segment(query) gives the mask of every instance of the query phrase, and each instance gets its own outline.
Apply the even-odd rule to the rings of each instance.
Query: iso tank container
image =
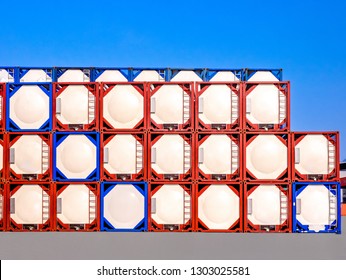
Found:
[[[7,162],[8,170],[7,178],[11,181],[50,181],[52,178],[51,153],[52,141],[50,133],[7,133],[8,164]]]
[[[185,131],[192,131],[194,128],[194,83],[176,83],[170,82],[168,83],[152,83],[148,84],[149,97],[150,101],[148,102],[150,115],[148,120],[149,128],[150,130],[159,131],[170,131],[174,130]]]
[[[5,128],[5,104],[6,88],[6,84],[4,83],[0,83],[0,131],[3,131]]]
[[[0,83],[11,83],[15,82],[15,68],[13,67],[8,67],[0,66]]]
[[[16,77],[16,82],[19,83],[33,83],[52,82],[53,80],[53,68],[51,67],[19,67],[15,69],[18,71]]]
[[[242,127],[241,97],[242,84],[238,82],[231,83],[221,82],[215,82],[211,83],[196,83],[196,106],[195,110],[196,114],[195,119],[196,125],[196,129],[200,131],[207,131],[226,130],[239,131]]]
[[[169,81],[172,82],[202,82],[204,77],[205,69],[184,69],[168,68],[167,71],[169,77]]]
[[[5,191],[3,183],[1,181],[0,186],[0,231],[5,231],[6,229],[6,223],[5,219],[6,213],[6,206],[5,204],[6,200],[5,195]]]
[[[282,81],[282,69],[259,69],[261,68],[255,69],[250,69],[246,68],[248,69],[244,69],[244,74],[243,79],[244,81],[255,82],[271,81],[273,82],[278,81]]]
[[[193,231],[193,202],[194,192],[192,184],[176,181],[174,182],[151,182],[149,188],[149,231]]]
[[[53,145],[53,180],[58,181],[98,181],[100,177],[99,168],[99,157],[100,144],[99,133],[89,132],[58,132],[54,134]]]
[[[68,82],[78,82],[83,83],[92,81],[91,80],[91,73],[92,69],[90,68],[76,67],[54,67],[53,72],[53,82],[57,82],[61,83]]]
[[[96,83],[53,83],[53,129],[57,131],[69,131],[73,130],[94,131],[99,129],[99,85]]]
[[[243,219],[242,215],[243,203],[242,198],[243,194],[242,187],[239,183],[229,181],[224,183],[215,181],[216,182],[204,183],[199,183],[196,185],[195,206],[195,230],[205,232],[243,232]]]
[[[147,231],[148,227],[148,188],[146,182],[103,182],[101,185],[101,231]]]
[[[140,132],[145,130],[147,125],[146,122],[147,107],[146,100],[146,87],[144,83],[132,83],[101,83],[101,91],[100,106],[101,116],[100,123],[102,131],[128,131],[128,130]]]
[[[92,81],[99,82],[128,82],[126,81],[133,82],[161,82],[168,81],[168,73],[167,69],[163,68],[111,68],[113,67],[103,68],[98,67],[92,69]]]
[[[295,182],[292,187],[293,195],[293,232],[306,233],[341,233],[341,212],[340,184],[336,182]]]
[[[226,134],[224,131],[212,134],[198,133],[197,138],[196,152],[198,165],[197,168],[197,179],[200,181],[238,181],[242,180],[242,166],[241,161],[242,145],[241,134]]]
[[[244,232],[292,232],[291,225],[291,186],[288,184],[281,184],[259,183],[261,184],[246,183],[244,186]]]
[[[213,69],[207,68],[204,70],[203,81],[214,82],[233,82],[242,81],[243,71],[242,69]]]
[[[292,179],[296,181],[312,181],[316,180],[325,181],[339,181],[339,160],[340,156],[339,151],[339,132],[292,132],[292,142],[293,146],[292,153]]]
[[[243,121],[243,128],[248,131],[258,131],[262,130],[281,131],[290,131],[290,82],[245,82],[243,90],[243,109],[245,117]]]
[[[147,145],[147,134],[133,134],[124,132],[114,133],[104,133],[101,134],[101,179],[105,181],[113,180],[130,181],[144,181],[147,177],[147,151],[146,153]]]
[[[168,133],[150,133],[148,143],[148,179],[156,181],[170,181],[174,180],[181,181],[189,181],[193,179],[195,175],[194,167],[195,167],[193,151],[194,140],[194,134],[182,134],[175,132]]]
[[[7,84],[6,109],[6,130],[11,132],[20,131],[26,131],[30,132],[37,131],[50,131],[52,127],[52,88],[50,83],[33,84],[31,83],[23,83],[21,84]]]
[[[54,229],[52,221],[53,203],[52,204],[53,187],[48,183],[44,183],[40,182],[36,183],[18,183],[9,183],[9,193],[8,198],[9,202],[8,225],[8,230],[13,231],[50,231]]]
[[[55,213],[55,226],[57,231],[99,231],[99,184],[95,183],[76,182],[72,183],[56,183],[54,187],[55,187],[54,197],[56,202]]]
[[[260,182],[273,182],[284,181],[288,182],[291,178],[291,156],[290,158],[291,150],[291,142],[288,134],[280,133],[262,132],[261,134],[251,133],[246,133],[244,136],[244,146],[243,161],[245,165],[244,168],[244,180]]]

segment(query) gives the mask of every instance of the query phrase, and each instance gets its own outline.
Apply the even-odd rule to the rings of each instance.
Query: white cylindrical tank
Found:
[[[190,82],[199,82],[203,81],[201,77],[198,75],[192,70],[180,70],[171,78],[171,82],[183,82],[181,81]]]
[[[21,69],[18,71],[24,71],[24,72],[20,77],[20,82],[23,83],[30,82],[34,83],[47,82],[52,82],[52,69]]]
[[[90,82],[90,69],[71,69],[67,68],[65,69],[59,69],[57,70],[59,74],[57,80],[57,82]]]

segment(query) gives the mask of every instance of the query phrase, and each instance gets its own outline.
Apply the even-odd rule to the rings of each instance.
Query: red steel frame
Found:
[[[1,175],[0,183],[3,182],[5,182],[7,178],[6,175],[7,175],[6,168],[8,160],[7,159],[7,151],[6,138],[4,134],[0,132],[0,145],[2,146],[3,152],[3,156],[2,154],[3,159],[2,166],[3,166],[1,170],[0,171],[0,177]]]
[[[148,106],[147,113],[147,117],[148,129],[158,132],[159,131],[165,132],[166,131],[182,131],[191,132],[194,128],[194,117],[195,113],[194,106],[195,108],[194,101],[195,97],[194,96],[194,82],[150,82],[147,87],[148,92],[147,97],[148,95],[147,106]],[[151,117],[151,97],[155,95],[159,89],[166,85],[176,85],[181,87],[182,91],[186,92],[189,96],[189,106],[190,118],[183,124],[177,124],[174,126],[166,124],[159,124],[154,121]]]
[[[171,182],[172,180],[177,181],[192,181],[195,177],[195,171],[196,173],[195,166],[196,158],[194,154],[195,133],[191,133],[171,132],[162,133],[150,132],[148,135],[148,143],[146,152],[147,154],[147,169],[148,171],[147,176],[148,180],[154,181]],[[152,167],[151,158],[151,152],[152,146],[164,135],[180,135],[190,146],[190,169],[184,174],[160,174],[155,171]],[[176,175],[178,176],[173,176],[174,178],[170,175]]]
[[[103,82],[99,83],[100,87],[100,131],[128,131],[130,130],[134,132],[139,132],[137,133],[143,132],[147,130],[147,121],[148,109],[149,105],[147,103],[147,83],[143,82]],[[103,100],[106,95],[117,85],[132,85],[143,97],[143,119],[138,122],[133,128],[114,128],[108,121],[104,119],[103,114]]]
[[[193,231],[194,226],[194,220],[193,222],[194,214],[193,216],[194,210],[194,203],[195,191],[192,183],[179,181],[175,181],[173,182],[150,182],[148,188],[148,231],[163,232],[189,232]],[[154,221],[151,216],[151,200],[153,195],[164,185],[177,185],[177,184],[183,187],[186,192],[190,195],[190,219],[184,224],[180,225],[176,228],[177,225],[167,225],[159,224]]]
[[[248,220],[247,215],[247,208],[248,210],[247,200],[248,196],[260,185],[272,185],[272,183],[253,183],[252,182],[244,184],[244,194],[243,207],[244,213],[243,211],[244,223],[244,232],[292,232],[292,207],[291,188],[290,184],[286,183],[277,183],[275,184],[287,197],[288,212],[287,213],[287,220],[283,224],[274,226],[268,225],[256,225],[252,223]]]
[[[240,132],[243,127],[243,110],[242,101],[243,103],[242,96],[243,86],[244,86],[242,82],[196,82],[195,87],[196,96],[195,103],[195,128],[196,130],[205,132],[206,131],[214,133],[216,131],[220,130],[220,126],[224,130],[230,132]],[[199,119],[199,98],[211,85],[225,85],[229,87],[238,97],[238,117],[237,121],[231,124],[222,124],[218,125],[212,124],[205,124],[203,121]]]
[[[14,183],[10,183],[6,185],[6,195],[7,199],[6,200],[7,230],[10,231],[54,231],[53,217],[53,213],[54,208],[52,200],[53,200],[53,188],[50,183],[42,182],[16,182]],[[37,228],[28,228],[31,227],[22,224],[18,224],[10,218],[10,197],[23,185],[39,185],[49,196],[49,217],[47,221],[43,224],[37,224]]]
[[[194,155],[195,153],[196,175],[196,179],[200,181],[209,181],[213,182],[218,181],[236,181],[238,182],[243,180],[243,171],[242,156],[243,152],[242,139],[243,135],[239,133],[231,133],[224,131],[213,131],[212,133],[208,132],[198,132],[196,136],[196,141]],[[208,139],[210,135],[226,135],[233,141],[238,145],[238,169],[231,174],[221,174],[225,177],[221,179],[216,178],[214,174],[205,174],[199,167],[199,148],[202,143]]]
[[[196,187],[194,199],[194,230],[201,232],[243,232],[243,216],[242,218],[243,212],[243,186],[241,183],[232,181],[224,182],[216,181],[211,182],[199,182],[194,186]],[[203,194],[207,190],[210,185],[226,185],[234,192],[239,196],[239,219],[234,223],[227,229],[209,229],[207,225],[203,221],[199,219],[198,212],[198,200],[199,196]]]
[[[6,108],[5,104],[6,88],[6,84],[4,83],[0,83],[0,131],[6,130],[5,129],[5,106]]]
[[[340,181],[340,151],[339,132],[333,132],[291,132],[292,141],[291,139],[292,145],[291,153],[292,163],[292,180],[297,181],[309,181],[313,180],[332,181]],[[302,174],[296,170],[295,165],[295,148],[298,143],[307,135],[322,135],[326,137],[335,147],[335,168],[328,174],[314,174],[316,175],[308,174]]]
[[[6,178],[11,181],[20,181],[25,182],[32,181],[38,181],[43,182],[52,180],[52,133],[41,133],[37,132],[33,133],[21,133],[15,132],[17,133],[10,133],[6,134],[6,142],[5,146],[7,147],[7,153],[5,169],[6,174]],[[14,170],[12,170],[9,163],[9,159],[10,149],[15,142],[19,140],[21,136],[25,136],[26,135],[37,135],[48,145],[49,151],[48,167],[47,171],[42,174],[16,174]]]
[[[291,183],[291,151],[292,149],[291,138],[288,133],[281,132],[265,131],[259,132],[248,132],[244,134],[243,139],[243,161],[242,159],[243,165],[243,180],[247,182],[260,183],[266,182],[267,183],[281,183],[286,182]],[[249,144],[259,135],[275,135],[287,148],[287,166],[286,170],[281,173],[276,179],[259,179],[253,174],[248,169],[246,165],[246,150]]]
[[[127,181],[142,181],[147,179],[147,171],[148,167],[147,160],[148,155],[147,154],[148,149],[147,148],[147,132],[141,133],[135,133],[132,131],[125,132],[124,130],[120,132],[101,132],[100,161],[100,169],[101,179],[104,181],[112,181],[116,180]],[[104,166],[104,149],[107,143],[108,143],[117,135],[131,135],[136,138],[136,140],[142,144],[143,148],[142,152],[143,158],[142,157],[143,167],[141,171],[135,174],[113,174],[106,170]]]
[[[2,197],[1,202],[1,207],[0,211],[2,212],[2,218],[0,220],[0,231],[5,231],[6,229],[6,205],[5,188],[4,186],[1,182],[0,184],[0,196]]]
[[[53,85],[53,130],[60,131],[74,131],[78,130],[89,131],[95,131],[99,130],[99,84],[94,82],[85,82],[81,83],[77,82],[61,83],[54,82]],[[95,97],[95,119],[91,123],[87,124],[64,124],[59,121],[56,115],[56,99],[70,86],[83,86],[88,89],[88,91],[92,93]]]
[[[100,190],[99,183],[77,182],[70,182],[66,183],[54,183],[54,192],[53,199],[54,201],[53,206],[54,226],[54,230],[59,231],[67,231],[71,232],[80,231],[99,231],[100,229]],[[70,185],[76,185],[79,184],[83,184],[87,186],[91,192],[95,195],[96,199],[95,198],[96,204],[96,215],[95,219],[92,223],[84,224],[84,228],[77,228],[76,224],[75,226],[68,224],[64,224],[57,216],[57,199],[60,194]]]
[[[246,131],[261,131],[266,130],[279,132],[284,131],[290,131],[290,84],[289,80],[284,82],[244,82],[243,91],[243,96],[242,107],[244,117],[243,118],[243,129]],[[266,129],[262,128],[261,124],[254,124],[250,122],[247,118],[246,113],[246,98],[258,85],[273,85],[277,87],[286,97],[286,118],[279,124],[273,124],[273,128],[268,128]]]

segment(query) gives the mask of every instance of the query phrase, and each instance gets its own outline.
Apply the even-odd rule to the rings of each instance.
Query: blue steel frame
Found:
[[[284,80],[283,79],[283,73],[282,69],[275,69],[257,68],[245,68],[243,72],[243,81],[248,81],[256,72],[261,71],[265,71],[270,72],[280,81]]]
[[[203,77],[203,81],[209,82],[218,72],[224,72],[222,71],[231,72],[240,80],[238,81],[242,81],[243,77],[243,69],[211,69],[208,68],[204,69]],[[229,82],[231,81],[226,81]]]
[[[80,70],[84,72],[89,78],[89,80],[83,82],[91,82],[92,77],[92,69],[94,68],[88,67],[54,67],[53,70],[53,76],[52,78],[53,82],[58,82],[58,78],[62,76],[67,70]]]
[[[78,132],[57,132],[53,134],[53,145],[52,152],[53,150],[52,161],[52,172],[53,172],[52,176],[54,181],[63,182],[79,182],[83,181],[90,182],[98,181],[100,178],[100,134],[96,132],[85,132],[82,131]],[[57,147],[70,135],[84,135],[95,145],[96,149],[96,168],[85,178],[68,178],[56,167],[57,163],[56,159],[57,155],[56,153]]]
[[[15,70],[15,83],[22,83],[21,80],[30,70],[43,70],[48,76],[52,78],[52,82],[53,80],[53,67],[16,67]],[[28,82],[26,83],[30,83],[32,82]],[[32,83],[36,83],[38,82],[34,82]],[[45,82],[47,82],[46,80]]]
[[[168,68],[130,68],[130,80],[133,81],[142,71],[149,70],[149,71],[152,70],[157,71],[160,76],[161,76],[163,80],[161,81],[168,81],[169,75],[169,73]]]
[[[118,68],[114,67],[103,67],[105,68],[100,67],[96,67],[91,69],[91,80],[92,82],[96,82],[96,79],[107,70],[116,70],[120,72],[127,80],[127,81],[131,81],[131,70],[130,68],[122,67]]]
[[[312,182],[296,182],[292,184],[292,232],[301,233],[334,233],[341,234],[341,205],[340,186],[340,182],[321,182],[316,181]],[[337,204],[337,219],[330,225],[325,225],[325,229],[318,232],[310,230],[308,225],[304,225],[298,221],[296,215],[297,215],[296,210],[296,197],[309,185],[324,185],[330,192],[336,196]],[[330,189],[330,186],[334,186],[332,185],[336,186],[336,189]]]
[[[8,83],[6,89],[6,129],[11,132],[44,132],[51,131],[52,127],[52,83],[22,83],[18,84],[14,83]],[[42,91],[49,97],[49,118],[40,128],[36,129],[21,129],[10,117],[10,98],[23,86],[39,86]]]
[[[11,81],[15,83],[16,81],[16,79],[17,67],[1,66],[0,65],[0,70],[4,70],[8,72],[8,74],[12,76],[13,77],[13,81]]]
[[[134,182],[129,181],[129,182],[101,182],[100,203],[100,231],[121,232],[139,232],[148,230],[148,184],[145,182]],[[131,184],[143,195],[144,199],[144,217],[134,228],[124,229],[118,229],[113,226],[104,216],[104,199],[110,191],[118,185],[122,185],[123,184]]]
[[[167,81],[171,81],[180,71],[193,71],[196,75],[200,77],[202,81],[204,81],[205,73],[206,69],[204,68],[171,68],[167,68]]]

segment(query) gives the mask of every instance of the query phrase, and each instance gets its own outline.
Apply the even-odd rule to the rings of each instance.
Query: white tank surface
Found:
[[[312,184],[306,186],[296,197],[295,201],[296,213],[296,219],[303,225],[308,226],[308,230],[317,232],[321,231],[325,231],[325,226],[331,225],[337,218],[337,197],[322,184]]]
[[[171,80],[171,82],[179,82],[183,81],[196,82],[200,82],[203,80],[192,70],[182,70],[180,71],[174,75],[174,76]]]
[[[18,224],[43,224],[47,222],[50,216],[49,207],[50,209],[50,199],[48,194],[38,185],[22,185],[10,198],[10,218]]]
[[[210,185],[198,198],[198,218],[210,229],[220,230],[225,229],[229,229],[240,217],[240,199],[238,195],[231,188],[226,185]]]
[[[165,79],[158,71],[154,70],[142,70],[134,79],[134,81],[139,82],[164,82],[165,80]]]
[[[295,167],[298,172],[302,174],[328,174],[332,172],[335,167],[336,163],[336,156],[335,145],[328,140],[324,135],[321,134],[305,135],[295,146]]]
[[[286,109],[287,98],[283,92],[279,88],[272,84],[260,84],[255,87],[246,97],[246,116],[247,120],[254,124],[279,124],[287,118],[287,114]]]
[[[52,77],[47,73],[47,69],[46,71],[43,69],[28,69],[25,74],[22,75],[20,79],[20,82],[52,82]],[[52,72],[53,71],[50,71],[50,75]]]
[[[270,71],[257,71],[246,81],[251,82],[257,82],[274,81],[279,81],[277,77]]]
[[[49,169],[50,153],[50,149],[48,145],[42,138],[37,135],[22,135],[14,144],[10,146],[10,169],[14,171],[17,174],[43,174]]]
[[[150,97],[150,111],[152,120],[159,124],[183,124],[187,122],[191,118],[190,107],[190,97],[188,93],[178,85],[164,85],[160,86],[158,90]]]
[[[191,197],[181,185],[175,184],[165,184],[160,187],[151,198],[151,216],[154,221],[158,224],[167,225],[181,225],[185,224],[190,220],[191,216]]]
[[[198,157],[199,167],[202,172],[206,174],[231,174],[235,172],[239,167],[239,148],[237,144],[226,135],[220,134],[215,134],[207,137],[199,147]]]
[[[104,157],[103,161],[105,170],[112,174],[136,174],[143,169],[143,151],[144,147],[133,135],[129,134],[118,134],[113,137],[104,147]]]
[[[98,82],[126,82],[128,81],[126,77],[118,70],[105,70],[97,77],[95,81]]]
[[[191,147],[180,135],[174,134],[167,134],[160,137],[156,143],[152,146],[151,151],[151,168],[159,174],[185,174],[190,168],[190,157]]]
[[[231,71],[219,71],[209,80],[212,82],[232,82],[239,81],[239,78]]]
[[[103,215],[106,220],[116,229],[134,229],[142,220],[147,218],[145,214],[146,212],[145,210],[146,204],[144,195],[132,184],[117,184],[108,192],[106,194],[103,199]]]
[[[208,86],[206,90],[199,96],[198,101],[198,109],[199,119],[206,124],[232,124],[238,119],[239,115],[239,99],[235,92],[234,92],[226,85],[219,84]]]
[[[38,129],[45,123],[49,120],[50,116],[50,98],[39,86],[35,85],[22,85],[10,98],[9,103],[9,114],[10,118],[19,128],[24,129]]]
[[[66,137],[59,145],[56,149],[56,167],[69,179],[86,179],[97,167],[97,148],[85,135],[77,134],[71,134]]]
[[[66,187],[57,197],[57,217],[62,223],[67,224],[89,224],[93,222],[96,218],[96,213],[97,209],[96,198],[95,194],[84,184],[71,184]]]
[[[262,184],[257,187],[247,198],[247,217],[250,222],[255,225],[281,225],[287,220],[289,212],[288,207],[288,198],[286,194],[282,192],[278,186],[274,185],[266,185]]]
[[[288,168],[288,163],[287,146],[280,140],[278,136],[273,135],[269,134],[265,134],[256,136],[246,148],[246,166],[247,170],[253,174],[257,179],[276,179]]]
[[[63,124],[89,124],[95,120],[95,96],[86,86],[82,85],[69,85],[57,96],[56,101],[56,118]]]
[[[65,69],[67,70],[63,70],[63,72],[61,76],[57,78],[57,81],[60,82],[90,82],[90,70],[86,69],[85,70],[79,69]]]
[[[13,71],[11,74],[7,69],[0,69],[0,83],[13,83],[14,81],[14,75]]]
[[[135,127],[144,117],[144,98],[142,94],[132,85],[116,85],[111,89],[103,99],[103,118],[108,122],[116,129],[130,129]]]

